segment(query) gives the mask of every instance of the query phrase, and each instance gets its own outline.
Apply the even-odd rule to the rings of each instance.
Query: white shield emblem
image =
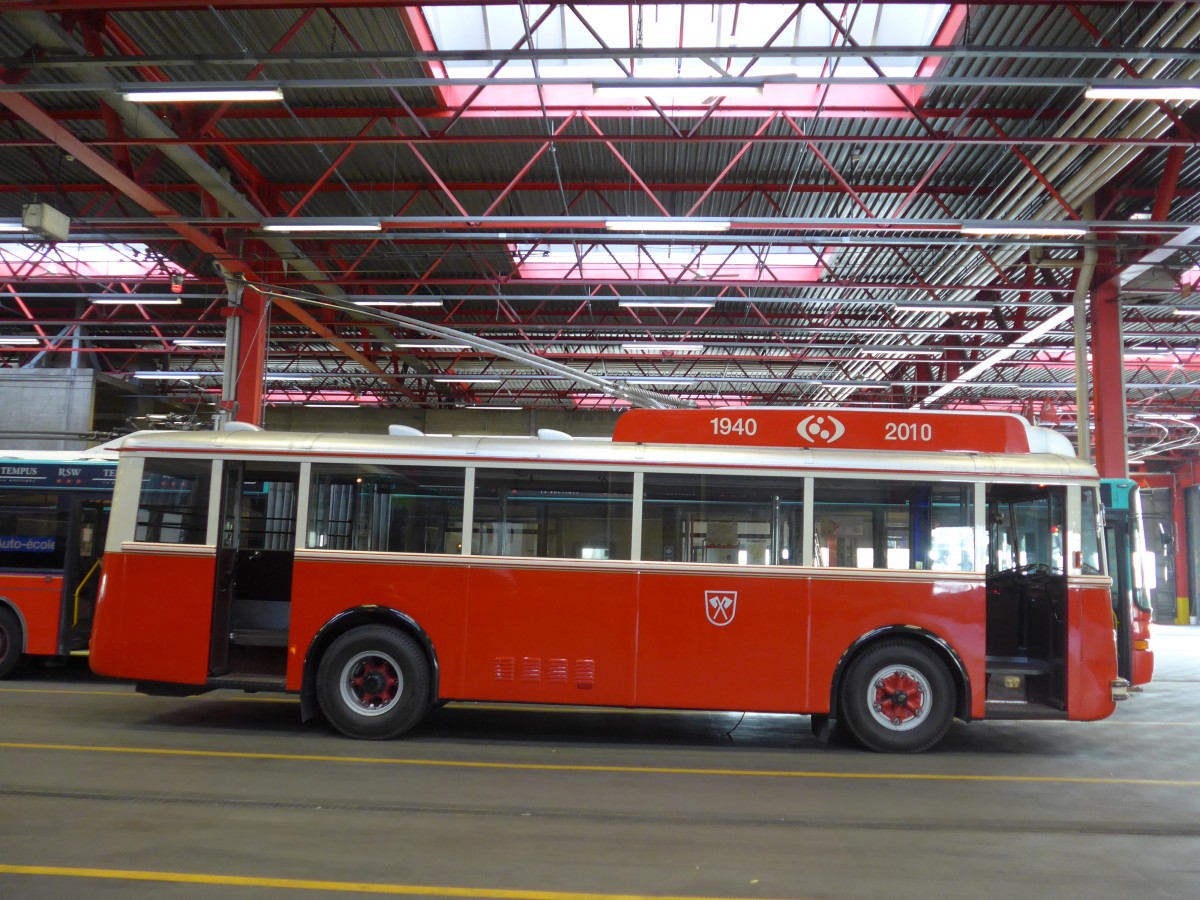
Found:
[[[705,590],[705,610],[708,621],[715,626],[724,626],[730,624],[733,620],[736,610],[737,592],[713,590]]]

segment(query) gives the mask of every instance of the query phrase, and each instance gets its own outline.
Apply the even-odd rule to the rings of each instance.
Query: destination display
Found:
[[[112,462],[75,462],[69,463],[8,460],[0,462],[0,489],[25,488],[43,488],[59,490],[79,490],[112,491],[116,472],[116,464]]]

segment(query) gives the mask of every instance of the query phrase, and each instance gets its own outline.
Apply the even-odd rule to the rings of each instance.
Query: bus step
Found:
[[[1020,656],[987,656],[986,661],[986,671],[988,675],[1010,675],[1031,676],[1044,675],[1049,673],[1051,669],[1049,661]]]
[[[253,692],[259,691],[282,692],[286,690],[284,677],[279,677],[241,673],[232,673],[225,675],[210,677],[206,683],[207,687],[213,689],[229,689]]]
[[[1038,720],[1066,720],[1068,716],[1066,711],[1058,707],[1044,703],[988,700],[985,705],[985,718],[989,720],[1000,719]]]
[[[236,629],[230,632],[230,642],[237,645],[246,646],[287,647],[288,642],[288,630],[270,629],[247,629]]]

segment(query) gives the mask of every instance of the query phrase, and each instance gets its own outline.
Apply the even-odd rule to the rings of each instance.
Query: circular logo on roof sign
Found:
[[[832,444],[842,437],[845,432],[845,427],[842,422],[832,415],[814,415],[806,416],[797,426],[797,432],[802,439],[811,444],[819,443]]]

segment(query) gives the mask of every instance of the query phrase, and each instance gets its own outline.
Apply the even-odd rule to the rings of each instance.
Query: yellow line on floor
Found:
[[[1200,780],[1194,780],[970,774],[899,773],[891,772],[838,772],[635,766],[614,766],[579,764],[550,764],[369,757],[181,749],[8,742],[0,742],[0,749],[122,754],[281,761],[495,770],[511,770],[621,774],[654,774],[774,778],[911,781],[1039,783],[1188,787],[1200,787]]]
[[[644,895],[554,891],[497,889],[423,885],[407,885],[188,873],[70,867],[14,865],[0,864],[0,874],[131,881],[247,887],[407,896],[482,898],[486,900],[729,900],[729,898],[709,898],[690,896]]]

